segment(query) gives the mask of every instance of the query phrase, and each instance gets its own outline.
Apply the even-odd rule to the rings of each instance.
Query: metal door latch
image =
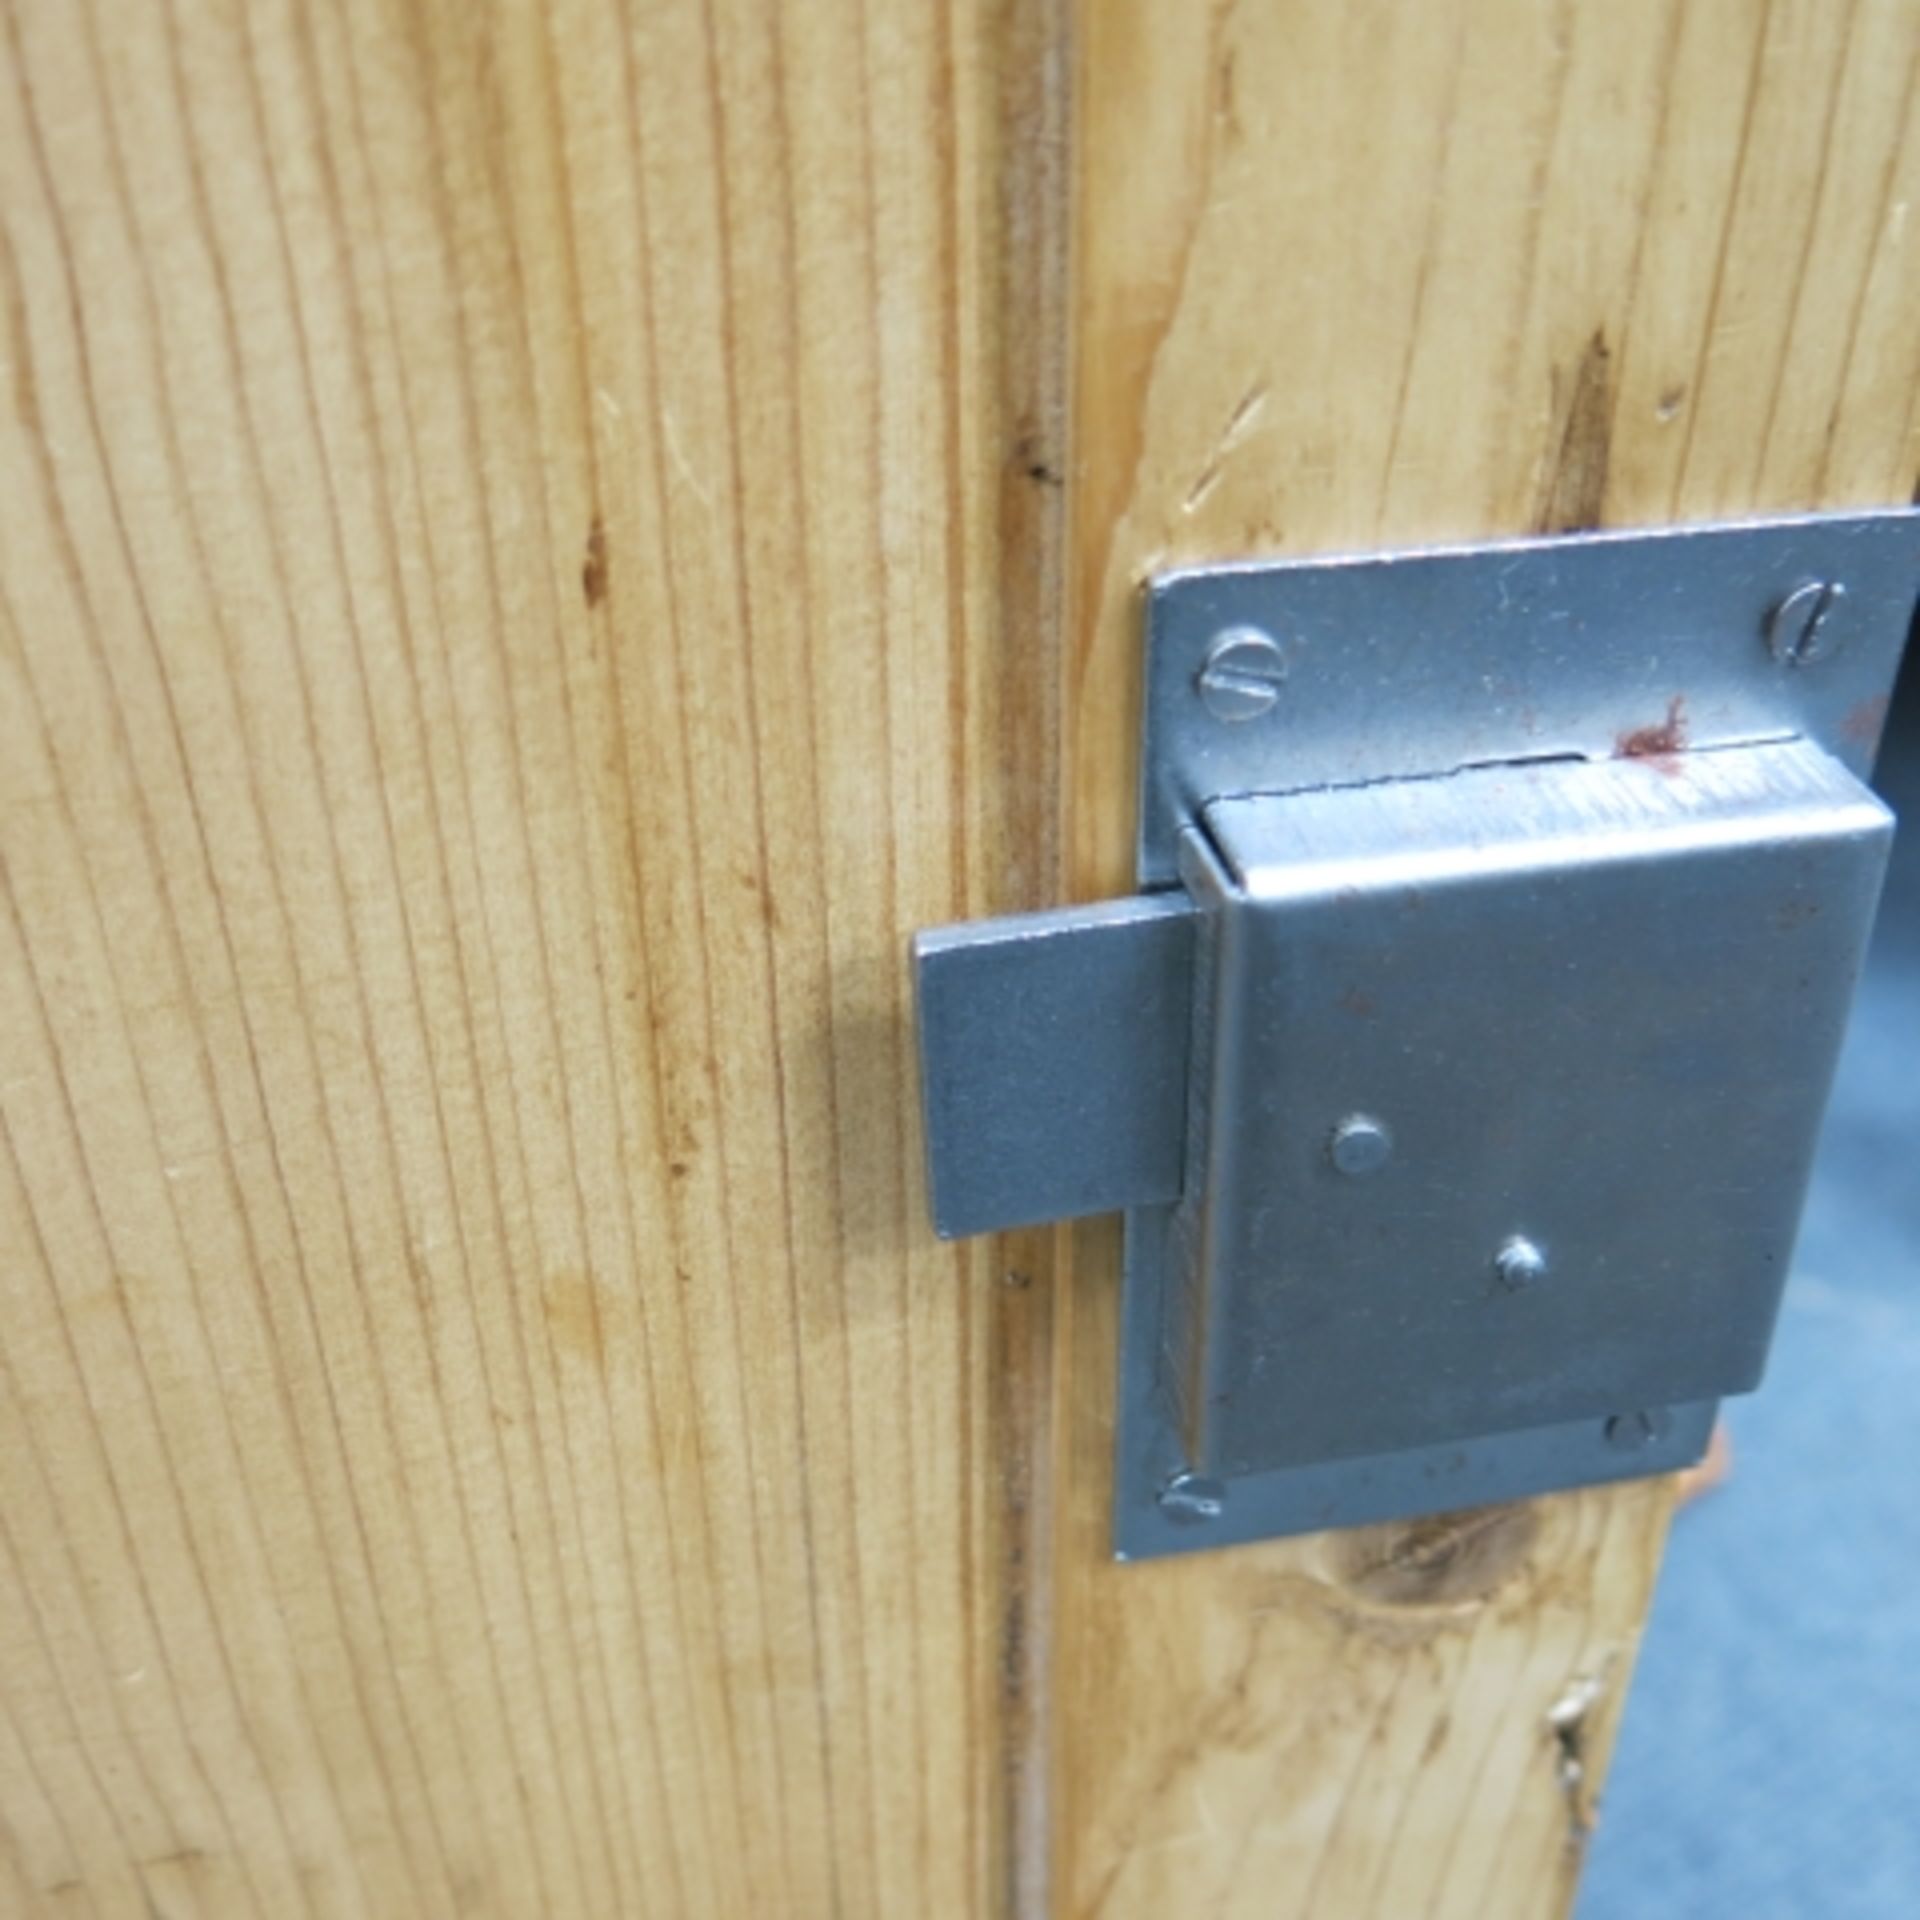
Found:
[[[1500,1500],[1687,1465],[1702,1454],[1719,1398],[1759,1383],[1815,1144],[1891,841],[1892,817],[1865,786],[1920,581],[1920,512],[1897,511],[1339,561],[1238,565],[1172,573],[1149,586],[1138,897],[922,933],[914,948],[934,1224],[944,1236],[1127,1209],[1115,1498],[1116,1551],[1132,1558]]]

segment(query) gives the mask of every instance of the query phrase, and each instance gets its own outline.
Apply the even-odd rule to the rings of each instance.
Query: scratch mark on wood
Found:
[[[1250,435],[1267,403],[1268,390],[1264,384],[1256,384],[1243,395],[1227,421],[1211,454],[1185,497],[1183,511],[1193,513],[1218,483],[1229,457]]]

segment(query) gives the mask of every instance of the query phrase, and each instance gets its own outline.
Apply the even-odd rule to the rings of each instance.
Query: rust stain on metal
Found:
[[[1669,702],[1664,721],[1619,734],[1615,748],[1616,757],[1648,761],[1662,772],[1677,772],[1679,756],[1684,752],[1689,738],[1685,695],[1676,694]]]
[[[1840,733],[1849,741],[1869,749],[1877,745],[1885,725],[1890,704],[1889,696],[1882,694],[1861,701],[1851,708],[1841,722]]]

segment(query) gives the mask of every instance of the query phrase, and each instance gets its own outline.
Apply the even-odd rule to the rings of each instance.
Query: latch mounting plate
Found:
[[[1357,558],[1260,561],[1171,571],[1149,582],[1137,880],[1148,890],[1178,881],[1177,836],[1205,802],[1234,794],[1294,791],[1453,771],[1478,764],[1570,755],[1596,759],[1806,736],[1862,778],[1871,767],[1913,610],[1920,515],[1902,509],[1646,531],[1618,531]],[[1223,686],[1203,685],[1217,649]]]

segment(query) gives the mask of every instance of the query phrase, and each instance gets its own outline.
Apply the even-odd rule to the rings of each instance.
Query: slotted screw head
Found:
[[[1274,708],[1287,672],[1287,656],[1277,641],[1256,627],[1228,628],[1215,638],[1195,685],[1209,712],[1218,720],[1235,723],[1257,718]]]
[[[1158,1496],[1158,1503],[1169,1519],[1182,1524],[1198,1524],[1218,1517],[1224,1511],[1225,1489],[1223,1482],[1189,1472],[1180,1472],[1168,1481]]]
[[[1774,658],[1783,665],[1800,668],[1817,662],[1836,652],[1840,638],[1839,623],[1831,617],[1845,598],[1845,587],[1837,582],[1809,580],[1794,588],[1773,610],[1767,623],[1767,641]]]
[[[1618,1451],[1633,1452],[1643,1451],[1672,1428],[1671,1414],[1663,1407],[1613,1415],[1605,1424],[1605,1437],[1608,1445]]]

